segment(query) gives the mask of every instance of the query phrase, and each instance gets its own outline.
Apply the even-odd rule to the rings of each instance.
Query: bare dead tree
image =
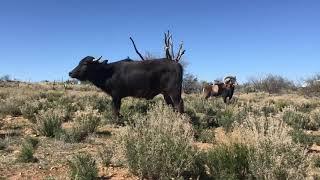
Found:
[[[166,59],[172,60],[178,62],[180,62],[182,56],[184,55],[185,51],[183,48],[183,41],[180,43],[178,52],[175,56],[174,52],[173,43],[172,33],[171,35],[170,31],[168,31],[164,33],[164,47]],[[137,54],[138,54],[141,59],[141,60],[145,60],[145,59],[139,52],[136,47],[135,43],[132,38],[131,36],[130,39],[132,42],[135,50]]]
[[[183,42],[180,43],[178,52],[176,56],[175,57],[173,45],[172,34],[170,34],[170,31],[168,31],[164,34],[165,40],[164,38],[165,46],[166,58],[172,60],[179,62],[181,58],[185,52],[185,50],[183,50]]]
[[[135,43],[132,38],[131,36],[130,39],[132,42],[135,50],[138,55],[140,56],[141,60],[145,60],[141,54],[139,52],[136,47]]]

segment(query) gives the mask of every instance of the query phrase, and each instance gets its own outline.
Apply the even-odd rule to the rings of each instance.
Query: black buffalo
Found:
[[[73,69],[69,74],[70,78],[75,78],[81,81],[89,81],[112,97],[113,109],[116,116],[120,116],[119,112],[121,104],[121,99],[128,96],[149,99],[151,99],[157,95],[162,94],[167,104],[172,105],[177,110],[182,113],[184,111],[183,102],[181,97],[183,70],[181,64],[171,60],[165,59],[167,58],[141,61],[134,61],[128,58],[117,62],[109,63],[107,61],[100,62],[91,56],[87,56],[80,61],[78,66]]]

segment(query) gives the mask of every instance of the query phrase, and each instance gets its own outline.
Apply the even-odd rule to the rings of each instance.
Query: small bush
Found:
[[[43,110],[39,112],[40,113],[36,115],[37,123],[37,130],[40,134],[45,136],[48,137],[54,137],[58,135],[61,131],[62,130],[61,125],[63,120],[63,116],[60,111],[53,109],[49,109],[45,111],[43,111]]]
[[[75,123],[79,125],[82,130],[88,133],[92,133],[95,132],[96,128],[98,127],[101,120],[101,114],[97,111],[99,110],[95,110],[90,107],[83,111],[79,111],[75,113]]]
[[[36,148],[38,146],[39,142],[40,141],[36,138],[28,136],[25,140],[26,142],[26,143],[30,144],[33,148]]]
[[[185,171],[191,171],[195,152],[192,145],[193,141],[193,133],[192,128],[189,124],[189,119],[185,116],[173,111],[173,109],[165,105],[158,103],[152,107],[150,111],[148,111],[146,116],[134,116],[132,122],[134,122],[134,126],[127,126],[118,139],[119,143],[116,144],[121,144],[129,169],[135,174],[143,178],[160,179],[165,179],[181,177]]]
[[[315,142],[315,144],[320,145],[320,136],[310,135],[303,132],[304,131],[300,129],[296,129],[291,132],[291,134],[292,138],[295,143],[299,143],[304,145],[309,146],[313,145]]]
[[[310,118],[310,117],[303,113],[296,111],[295,110],[291,108],[288,108],[284,110],[283,119],[283,121],[287,123],[289,125],[296,129],[304,129],[313,130],[317,129],[317,125],[312,122]]]
[[[320,168],[320,158],[318,155],[314,160],[314,166],[318,168]]]
[[[222,145],[221,145],[210,150],[209,151],[207,155],[206,162],[206,163],[208,167],[211,178],[216,179],[249,179],[251,175],[249,168],[249,149],[247,146],[240,144],[234,144],[230,146]]]
[[[281,111],[285,108],[289,106],[291,106],[289,105],[293,103],[292,102],[284,100],[280,100],[275,102],[275,107],[280,111]]]
[[[26,142],[25,141],[22,145],[20,152],[18,155],[17,161],[20,162],[27,163],[31,162],[35,162],[38,160],[33,156],[34,152],[34,149],[32,145],[33,144],[30,144]]]
[[[74,156],[72,160],[69,161],[70,174],[70,178],[76,180],[92,180],[97,178],[98,176],[98,171],[95,160],[88,154],[79,154],[75,156]]]
[[[36,118],[35,116],[41,108],[41,105],[39,101],[29,101],[31,102],[26,102],[22,107],[21,105],[20,110],[24,118],[28,119],[29,120],[34,123],[36,122]]]
[[[69,130],[63,130],[60,134],[60,139],[68,143],[74,143],[83,142],[81,141],[85,140],[89,133],[86,131],[83,130],[81,126],[77,125],[76,126],[72,128]]]
[[[214,143],[215,137],[214,130],[212,129],[204,129],[198,128],[200,129],[195,129],[196,133],[195,131],[195,136],[197,140],[198,141],[204,143]]]
[[[239,125],[238,129],[241,133],[240,137],[255,150],[250,152],[249,157],[250,170],[255,178],[260,179],[304,179],[309,165],[305,150],[301,145],[296,143],[293,141],[290,133],[292,128],[290,128],[284,123],[279,115],[278,116],[264,117],[260,117],[258,118],[250,116],[247,118],[245,122]]]
[[[114,153],[112,148],[105,148],[99,151],[99,155],[102,161],[102,164],[107,167],[108,166],[111,164],[113,155]]]
[[[0,139],[0,150],[5,150],[7,148],[8,144],[6,140],[2,139]]]
[[[75,125],[71,130],[63,131],[60,137],[62,139],[66,142],[71,143],[80,142],[86,139],[87,136],[91,133],[95,132],[97,127],[98,127],[102,117],[98,111],[94,110],[90,107],[83,111],[79,111],[75,113]]]
[[[18,116],[22,115],[20,108],[24,103],[25,101],[25,97],[20,97],[12,98],[14,97],[10,97],[4,100],[0,100],[0,112],[1,116],[9,115],[14,116]]]
[[[228,109],[224,111],[219,113],[217,120],[217,121],[219,125],[219,126],[224,127],[226,131],[227,131],[231,130],[232,126],[232,125],[234,122],[235,121],[233,111],[229,109]]]
[[[320,109],[316,109],[312,111],[311,110],[310,115],[311,121],[313,122],[314,126],[314,130],[318,130],[320,126]]]

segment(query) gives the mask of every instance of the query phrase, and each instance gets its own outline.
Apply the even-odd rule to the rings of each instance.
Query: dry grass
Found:
[[[278,178],[301,179],[318,175],[319,169],[309,162],[319,153],[316,139],[320,134],[318,130],[320,123],[320,102],[318,98],[303,97],[296,94],[280,95],[271,95],[264,93],[236,94],[237,101],[230,105],[225,106],[220,98],[215,98],[205,101],[198,95],[192,94],[183,96],[187,114],[181,116],[162,105],[163,99],[158,97],[151,101],[128,98],[124,98],[121,112],[129,125],[122,127],[115,126],[110,107],[111,100],[104,93],[89,85],[71,85],[67,89],[63,86],[58,84],[22,84],[18,86],[8,86],[0,88],[0,138],[1,142],[0,155],[0,177],[15,179],[49,178],[64,179],[70,176],[68,162],[74,154],[83,153],[88,153],[96,160],[98,171],[98,177],[116,179],[139,179],[130,172],[124,149],[117,144],[116,137],[126,132],[128,138],[142,137],[130,142],[132,146],[138,146],[138,141],[149,136],[148,142],[152,142],[149,147],[155,150],[162,144],[158,141],[161,134],[167,134],[177,139],[172,143],[177,145],[180,136],[184,141],[199,152],[204,153],[221,146],[234,147],[235,143],[250,148],[250,158],[248,158],[250,175],[259,179],[274,179]],[[62,131],[69,131],[76,127],[84,126],[87,132],[85,138],[79,142],[67,143],[61,137],[57,138],[47,137],[38,133],[41,126],[41,121],[55,115],[59,121]],[[29,136],[33,137],[38,136],[39,144],[33,150],[33,157],[37,158],[37,162],[26,165],[16,160],[21,150],[21,146]],[[291,126],[284,121],[283,117],[288,110],[308,118],[297,118],[312,128],[304,129],[304,126]],[[299,144],[292,137],[293,129],[303,132],[308,139],[308,144]],[[207,163],[198,159],[189,159],[195,163]],[[174,153],[181,145],[175,147],[170,149]],[[141,132],[149,135],[143,136],[136,133]],[[139,127],[145,127],[137,131],[132,130]],[[149,156],[140,154],[143,159]],[[163,156],[171,154],[164,151]],[[145,176],[140,173],[136,173],[140,177]],[[154,160],[155,165],[161,161]],[[171,157],[173,161],[178,157]],[[172,170],[178,166],[172,166]],[[196,167],[201,170],[200,165]]]

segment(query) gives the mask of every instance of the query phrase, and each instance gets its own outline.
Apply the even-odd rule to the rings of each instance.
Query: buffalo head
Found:
[[[224,78],[224,83],[227,85],[231,85],[232,86],[237,85],[237,81],[236,76],[228,76]]]
[[[75,67],[70,73],[69,71],[69,75],[71,78],[75,78],[81,81],[87,80],[88,74],[88,72],[93,71],[95,66],[98,66],[96,65],[101,64],[100,59],[101,61],[102,56],[99,58],[95,60],[95,58],[91,56],[86,56],[86,57],[82,59],[79,63],[77,67]],[[108,61],[106,60],[102,63],[106,63]]]

